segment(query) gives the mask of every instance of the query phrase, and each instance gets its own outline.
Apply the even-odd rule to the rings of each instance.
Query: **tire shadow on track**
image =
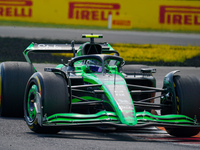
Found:
[[[159,137],[161,138],[157,137],[149,138],[151,140],[165,141],[170,142],[181,144],[190,145],[196,144],[200,146],[200,132],[198,135],[191,137],[175,137],[171,136],[167,137]],[[165,131],[166,130],[162,127],[158,127],[158,129]]]
[[[131,142],[135,141],[140,142],[144,141],[145,142],[151,141],[149,140],[145,140],[147,136],[148,137],[153,137],[158,134],[165,136],[166,134],[167,133],[157,129],[146,129],[140,130],[142,129],[136,130],[127,130],[102,130],[95,128],[72,128],[64,130],[63,130],[57,134],[39,134],[28,132],[28,134],[35,135],[39,137],[57,138],[76,139],[90,140],[113,141],[122,141]]]
[[[100,130],[96,128],[69,128],[71,129],[63,130],[57,134],[39,134],[28,132],[28,134],[34,135],[38,137],[44,138],[53,138],[72,139],[86,140],[107,141],[113,141],[132,142],[169,142],[174,144],[185,145],[195,145],[199,146],[200,144],[200,134],[196,135],[198,136],[188,138],[180,137],[179,138],[168,135],[164,130],[162,130],[154,128],[147,129],[129,130],[124,130],[104,131]]]

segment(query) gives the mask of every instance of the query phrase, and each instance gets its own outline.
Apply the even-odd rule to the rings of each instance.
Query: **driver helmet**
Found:
[[[102,72],[102,66],[100,62],[96,60],[87,60],[87,65],[88,65],[90,70],[93,72]]]

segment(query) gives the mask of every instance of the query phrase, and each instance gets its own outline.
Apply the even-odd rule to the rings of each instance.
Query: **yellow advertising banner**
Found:
[[[121,28],[128,29],[133,28],[156,29],[179,30],[183,30],[200,31],[200,1],[174,0],[124,0],[80,0],[15,0],[0,0],[0,20],[26,21],[30,22],[49,23],[60,24],[77,25],[100,26],[106,27],[110,24],[110,28]]]

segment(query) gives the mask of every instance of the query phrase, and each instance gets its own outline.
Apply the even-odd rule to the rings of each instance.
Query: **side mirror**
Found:
[[[125,61],[123,61],[121,65],[122,68],[125,64]]]

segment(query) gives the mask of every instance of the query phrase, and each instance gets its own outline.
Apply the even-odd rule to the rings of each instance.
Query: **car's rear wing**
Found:
[[[26,60],[28,63],[32,63],[29,58],[29,53],[73,53],[75,57],[75,53],[78,51],[79,47],[83,44],[74,44],[74,42],[73,40],[71,44],[42,44],[32,43],[24,50],[23,55],[24,55]],[[34,67],[35,71],[37,70]]]
[[[37,53],[73,53],[75,58],[75,55],[80,48],[82,44],[74,44],[73,40],[71,44],[42,44],[32,43],[25,49],[23,53],[27,62],[31,63],[30,59],[29,59],[28,55],[30,52]],[[116,53],[118,55],[120,54],[115,50],[107,43],[103,43],[99,44],[102,48],[102,52],[103,54],[107,54]]]
[[[26,60],[28,63],[32,63],[29,58],[29,53],[73,53],[73,56],[74,58],[78,51],[82,51],[84,50],[80,48],[84,46],[84,44],[76,44],[75,45],[74,40],[70,43],[72,44],[42,44],[32,43],[24,50],[23,55],[24,55]],[[111,45],[105,42],[106,43],[98,43],[97,45],[101,47],[101,54],[113,54],[113,53],[118,56],[119,56],[119,53],[111,47]],[[101,38],[104,36],[96,35],[87,35],[83,34],[82,37],[85,38],[89,38],[92,40],[89,42],[85,43],[85,44],[93,46],[96,46],[94,42],[94,38]],[[81,53],[80,55],[78,54],[77,56],[81,56]],[[35,67],[34,69],[36,70]]]
[[[24,52],[24,54],[26,54],[30,52],[41,53],[73,53],[73,47],[75,50],[75,52],[78,50],[81,44],[73,44],[75,45],[71,44],[43,44],[31,43]]]
[[[37,53],[74,53],[75,56],[75,54],[81,45],[82,44],[74,44],[74,42],[71,43],[73,44],[42,44],[32,43],[25,49],[23,53],[27,62],[31,63],[30,59],[29,59],[28,55],[30,52]]]

